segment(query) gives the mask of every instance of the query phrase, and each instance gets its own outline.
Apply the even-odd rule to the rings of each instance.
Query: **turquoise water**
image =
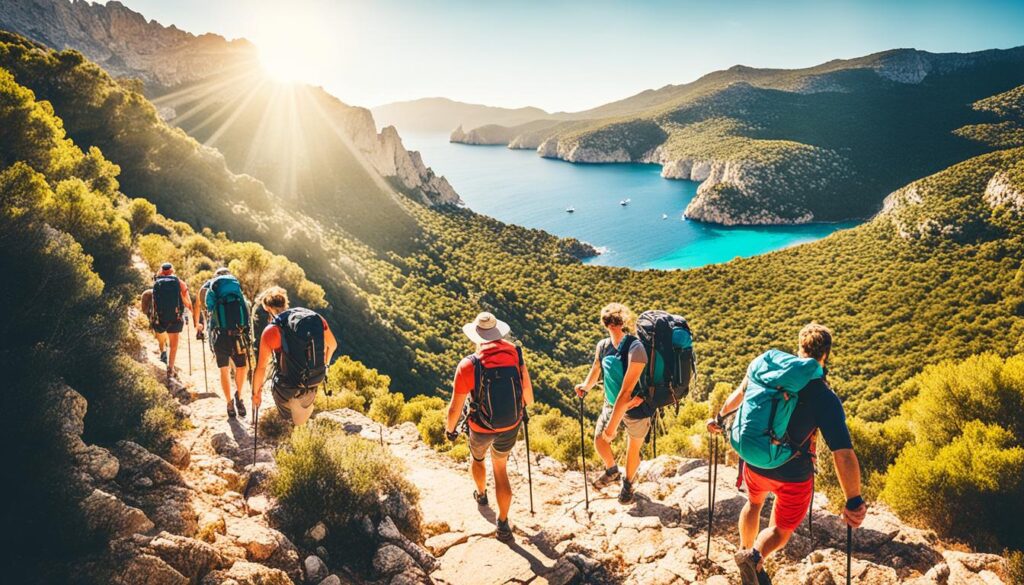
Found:
[[[821,238],[856,223],[754,228],[725,228],[682,219],[682,212],[697,190],[698,182],[661,179],[658,165],[626,164],[579,165],[539,157],[534,151],[511,150],[501,146],[473,146],[449,143],[446,134],[401,134],[407,148],[421,151],[425,162],[439,174],[446,176],[470,209],[508,222],[586,241],[603,252],[589,263],[643,269],[691,268],[756,255]],[[629,197],[631,203],[624,207],[618,203]],[[564,211],[569,206],[576,208],[574,214]]]

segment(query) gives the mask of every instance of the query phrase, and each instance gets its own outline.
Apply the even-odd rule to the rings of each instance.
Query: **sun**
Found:
[[[320,84],[324,73],[322,66],[327,55],[332,54],[331,45],[321,23],[309,20],[309,15],[299,11],[284,9],[261,15],[257,23],[254,41],[259,50],[259,58],[262,69],[271,80],[283,83],[301,83]]]

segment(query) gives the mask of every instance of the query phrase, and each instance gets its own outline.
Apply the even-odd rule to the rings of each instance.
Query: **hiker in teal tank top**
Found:
[[[650,417],[634,414],[631,410],[643,403],[643,398],[631,396],[648,360],[643,344],[631,334],[634,315],[623,305],[613,302],[601,310],[601,322],[610,335],[598,343],[593,365],[585,381],[575,387],[578,396],[582,397],[601,380],[604,387],[604,406],[596,424],[594,444],[605,465],[605,470],[593,483],[595,487],[601,488],[620,480],[620,474],[611,445],[620,424],[624,423],[627,432],[626,471],[619,497],[620,503],[627,504],[633,501],[632,483],[640,463],[640,452],[651,424]]]

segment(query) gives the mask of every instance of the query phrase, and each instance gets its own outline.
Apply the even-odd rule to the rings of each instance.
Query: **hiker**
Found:
[[[259,410],[267,366],[273,356],[275,367],[272,389],[272,396],[282,419],[289,420],[296,426],[304,425],[312,413],[317,389],[326,379],[327,368],[337,347],[336,338],[323,317],[311,310],[299,307],[290,308],[286,290],[280,287],[272,287],[260,295],[264,307],[271,316],[271,323],[264,328],[260,337],[259,356],[253,378],[253,408]]]
[[[533,403],[533,393],[529,375],[519,347],[504,338],[511,332],[509,325],[488,312],[482,312],[473,321],[462,328],[465,334],[476,346],[476,351],[459,362],[454,379],[452,397],[449,405],[445,430],[450,441],[458,437],[458,426],[468,397],[469,411],[466,419],[469,447],[472,456],[471,473],[476,486],[473,496],[479,506],[487,506],[485,455],[490,451],[498,510],[496,538],[503,542],[512,542],[513,534],[507,518],[513,495],[506,467],[508,456],[515,444],[525,413],[525,407]]]
[[[651,425],[651,417],[633,410],[643,404],[643,398],[632,394],[649,359],[644,347],[637,337],[630,334],[634,321],[633,315],[627,307],[619,303],[610,303],[601,310],[600,319],[610,336],[597,343],[593,365],[585,381],[574,388],[578,396],[582,397],[602,379],[604,390],[604,405],[596,423],[594,445],[605,466],[605,471],[593,481],[593,485],[600,489],[621,479],[621,489],[618,499],[621,504],[630,504],[634,497],[633,484],[641,459],[641,449]],[[611,445],[616,435],[619,425],[624,423],[627,432],[625,476],[621,476]]]
[[[161,363],[167,364],[168,360],[167,348],[168,340],[168,336],[166,332],[158,332],[156,329],[156,318],[155,307],[153,301],[153,288],[151,287],[144,290],[141,296],[140,302],[142,312],[147,318],[156,340],[157,339]],[[152,279],[156,280],[157,276],[155,273]]]
[[[197,326],[197,334],[202,335],[208,326],[211,339],[211,344],[220,373],[220,382],[227,405],[226,409],[228,418],[245,417],[247,413],[242,396],[242,392],[248,372],[249,350],[252,345],[248,306],[242,294],[240,283],[226,267],[217,269],[214,277],[203,285],[200,290],[199,301],[206,309],[207,314]],[[234,365],[235,392],[232,398],[230,364]]]
[[[262,332],[271,322],[273,318],[264,304],[264,296],[267,291],[264,291],[257,296],[253,303],[253,321],[252,332]],[[253,347],[256,361],[258,362],[259,356],[259,348],[260,344],[256,343]]]
[[[193,307],[186,283],[175,275],[174,266],[169,262],[165,262],[161,267],[154,280],[152,291],[152,296],[155,318],[153,322],[153,329],[158,335],[166,332],[169,350],[166,360],[168,378],[176,376],[175,363],[180,333],[184,327],[186,317],[185,312],[193,313]]]
[[[856,529],[864,520],[867,507],[861,495],[860,467],[852,443],[841,401],[828,385],[826,365],[831,353],[832,331],[820,324],[810,323],[799,332],[797,357],[773,349],[753,361],[744,382],[729,396],[716,418],[707,422],[709,432],[723,433],[725,417],[739,411],[730,433],[730,441],[741,456],[741,480],[747,484],[747,501],[739,516],[740,551],[735,554],[743,585],[764,585],[772,582],[763,568],[765,558],[784,547],[809,510],[812,501],[817,432],[821,433],[832,452],[837,477],[847,499],[842,515],[848,525]],[[760,513],[768,492],[776,495],[769,526],[759,533]],[[791,413],[782,437],[776,436],[774,417]],[[796,405],[788,406],[794,394]],[[757,400],[766,396],[775,401]],[[767,467],[755,466],[754,461]]]

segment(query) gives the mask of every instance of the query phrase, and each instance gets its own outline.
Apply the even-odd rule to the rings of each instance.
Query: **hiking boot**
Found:
[[[622,504],[628,504],[633,502],[634,498],[634,492],[630,481],[624,479],[622,482],[622,487],[620,493],[618,497],[618,501]]]
[[[167,364],[168,360],[168,354],[166,350],[160,353],[160,358],[159,358],[161,362]]]
[[[760,560],[760,555],[755,549],[741,550],[734,555],[734,561],[735,561],[740,573],[742,585],[759,585],[760,579],[758,574],[757,565]],[[767,578],[766,572],[764,577]]]
[[[771,579],[765,570],[763,568],[757,572],[757,579],[759,585],[772,585]]]
[[[497,522],[496,536],[497,540],[507,543],[512,542],[514,538],[512,530],[507,520],[499,520]]]
[[[227,414],[229,418],[235,418],[236,414],[235,405],[233,400],[229,400],[227,403]]]
[[[620,477],[619,467],[615,466],[607,469],[603,473],[592,482],[592,484],[595,488],[600,489],[619,481]]]
[[[480,493],[474,489],[473,496],[479,506],[488,506],[488,497],[486,492]]]
[[[244,403],[241,396],[239,392],[235,392],[234,401],[238,416],[242,417],[246,417],[247,413]]]

